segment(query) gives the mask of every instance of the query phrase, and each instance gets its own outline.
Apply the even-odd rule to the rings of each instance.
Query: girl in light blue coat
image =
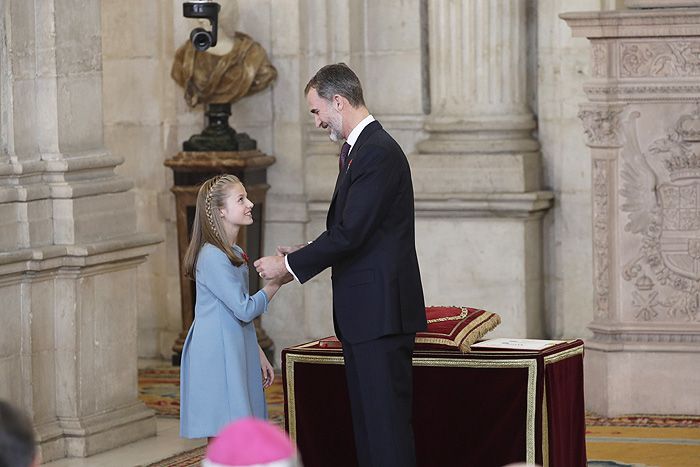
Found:
[[[269,302],[282,285],[292,279],[291,275],[277,281],[270,281],[254,295],[249,294],[247,255],[235,243],[240,227],[253,224],[252,211],[253,203],[247,199],[246,190],[238,178],[232,175],[224,175],[205,181],[199,190],[191,239],[184,261],[184,273],[196,282],[195,318],[184,343],[181,361],[180,435],[187,438],[215,437],[226,424],[242,417],[251,416],[264,419],[267,415],[263,389],[273,383],[273,369],[257,342],[253,320],[266,311]]]

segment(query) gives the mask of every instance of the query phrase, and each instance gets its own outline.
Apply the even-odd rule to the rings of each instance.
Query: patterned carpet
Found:
[[[615,418],[606,418],[591,414],[586,415],[586,447],[589,467],[700,467],[700,417],[696,416],[629,415]]]
[[[607,419],[593,415],[587,416],[586,445],[589,467],[619,466],[624,467],[700,467],[700,417],[656,416],[638,415]],[[614,459],[617,463],[611,463],[610,459]]]
[[[200,447],[168,458],[152,464],[145,467],[200,467],[201,462],[204,457],[206,447]]]
[[[168,367],[140,369],[138,378],[139,388],[139,397],[148,407],[153,409],[159,417],[179,418],[179,367]],[[281,381],[281,375],[277,372],[273,385],[265,391],[269,420],[284,429],[284,418],[283,391]]]
[[[586,423],[587,427],[605,427],[603,426],[627,427],[673,428],[700,428],[700,416],[646,415],[629,415],[613,418],[606,418],[594,414],[588,413],[586,416]]]
[[[608,418],[586,414],[586,444],[589,467],[700,467],[700,416],[629,415],[624,417]],[[139,397],[160,416],[178,418],[179,414],[179,368],[167,367],[139,369]],[[270,420],[281,427],[284,427],[284,405],[281,375],[277,374],[273,386],[265,390]],[[185,467],[198,466],[204,454],[204,447],[200,447],[152,464],[147,467]]]

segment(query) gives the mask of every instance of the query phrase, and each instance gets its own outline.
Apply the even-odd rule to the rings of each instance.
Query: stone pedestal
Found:
[[[138,400],[136,362],[136,295],[127,292],[137,288],[136,267],[144,261],[153,244],[160,240],[151,235],[138,235],[73,248],[49,247],[3,257],[0,272],[5,284],[0,290],[4,302],[17,303],[12,295],[25,287],[30,299],[28,305],[10,309],[11,315],[32,314],[30,329],[21,333],[20,342],[31,349],[25,361],[20,355],[21,373],[31,377],[32,410],[43,458],[47,460],[64,457],[84,457],[156,434],[154,413]],[[9,285],[14,281],[25,284],[18,289]]]
[[[700,8],[678,9],[665,8],[611,12],[562,14],[575,35],[591,39],[592,79],[585,87],[589,102],[581,106],[580,115],[592,159],[594,287],[594,319],[590,326],[594,337],[586,343],[586,396],[588,409],[609,416],[630,413],[700,414],[700,401],[696,389],[700,383],[700,221],[700,60]]]
[[[435,305],[467,305],[485,308],[499,313],[504,320],[494,334],[515,337],[542,337],[544,333],[542,307],[541,217],[551,204],[552,194],[541,190],[539,144],[531,135],[536,125],[527,101],[527,67],[526,2],[519,0],[469,1],[428,2],[430,111],[424,127],[430,137],[417,145],[418,152],[409,156],[413,174],[416,203],[418,250],[422,269],[439,272],[423,276],[427,304]]]

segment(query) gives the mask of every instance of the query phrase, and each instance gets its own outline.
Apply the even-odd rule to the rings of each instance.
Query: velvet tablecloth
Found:
[[[575,339],[541,351],[481,349],[465,354],[449,351],[415,351],[413,356],[414,376],[414,429],[418,467],[497,467],[514,462],[528,462],[557,467],[586,467],[583,386],[583,342]],[[320,340],[282,350],[286,429],[297,444],[305,467],[357,466],[341,348],[326,347]]]

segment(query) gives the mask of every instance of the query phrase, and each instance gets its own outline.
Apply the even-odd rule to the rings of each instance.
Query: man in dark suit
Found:
[[[426,329],[425,307],[415,245],[414,199],[410,170],[407,159],[399,145],[369,113],[365,106],[360,81],[347,65],[340,63],[323,67],[308,83],[305,90],[308,106],[317,126],[328,130],[331,140],[346,139],[339,160],[339,173],[327,218],[327,230],[303,248],[281,250],[286,256],[264,257],[254,263],[264,280],[290,273],[302,284],[328,267],[332,268],[334,330],[342,342],[359,465],[378,467],[410,467],[415,465],[412,425],[412,354],[416,332]]]

